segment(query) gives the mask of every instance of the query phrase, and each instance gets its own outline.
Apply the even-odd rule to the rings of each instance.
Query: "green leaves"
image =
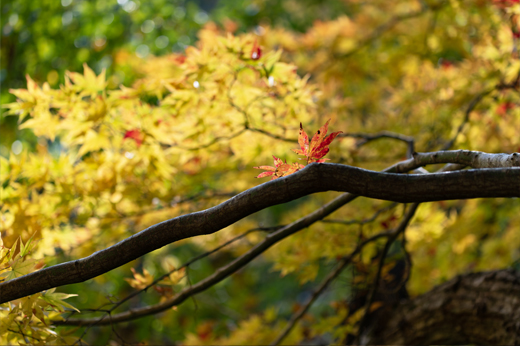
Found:
[[[27,274],[33,271],[34,267],[36,266],[37,260],[27,258],[27,256],[39,241],[33,242],[34,234],[27,242],[25,246],[21,238],[15,241],[10,250],[2,249],[2,255],[0,261],[0,270],[6,270],[2,273],[0,273],[0,279],[7,281]],[[20,242],[19,250],[17,253],[16,250],[18,245],[18,241]]]
[[[65,311],[64,307],[72,309],[78,312],[80,312],[79,310],[70,304],[63,301],[63,300],[74,296],[79,296],[76,294],[67,294],[63,293],[55,292],[55,288],[53,288],[44,292],[41,297],[44,300],[52,306],[56,311],[63,312]]]

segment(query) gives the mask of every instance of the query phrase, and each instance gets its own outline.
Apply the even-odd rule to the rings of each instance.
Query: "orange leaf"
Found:
[[[266,170],[266,172],[263,172],[255,178],[261,178],[269,176],[272,176],[272,180],[291,174],[305,167],[302,165],[297,163],[289,164],[276,157],[273,155],[275,167],[269,166],[262,166],[254,167],[252,168]]]

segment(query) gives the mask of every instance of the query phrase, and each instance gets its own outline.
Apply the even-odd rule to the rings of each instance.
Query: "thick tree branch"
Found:
[[[171,219],[152,226],[104,250],[99,251],[85,258],[53,266],[0,284],[0,304],[48,289],[68,284],[82,282],[107,272],[150,252],[173,242],[198,235],[211,234],[253,213],[270,206],[291,201],[309,194],[326,191],[341,191],[372,198],[403,202],[419,202],[486,197],[520,197],[520,168],[503,168],[472,170],[422,175],[407,175],[375,172],[349,166],[334,164],[312,164],[297,173],[265,183],[241,193],[215,207]],[[448,159],[442,154],[430,154],[427,158],[428,163],[442,163]],[[505,162],[516,165],[518,161],[518,154],[514,153]],[[416,166],[416,158],[402,162],[405,168]],[[463,160],[455,160],[465,156],[453,156],[454,160],[450,162],[468,164]],[[391,170],[404,171],[403,167],[396,165]]]
[[[403,301],[395,308],[389,307],[385,308],[371,324],[372,328],[365,333],[361,339],[361,344],[370,345],[383,344],[406,345],[451,344],[508,345],[520,345],[520,272],[512,270],[499,270],[490,272],[474,273],[459,276],[414,299]]]

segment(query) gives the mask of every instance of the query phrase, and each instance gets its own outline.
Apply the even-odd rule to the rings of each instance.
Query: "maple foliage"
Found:
[[[85,64],[82,72],[68,72],[59,87],[27,75],[25,89],[11,89],[16,101],[3,106],[19,123],[19,130],[32,136],[20,152],[1,157],[0,280],[7,282],[42,268],[89,256],[167,219],[204,210],[256,185],[252,167],[265,170],[255,178],[283,178],[313,163],[328,161],[379,171],[409,157],[415,151],[436,151],[445,148],[477,150],[493,153],[520,152],[520,115],[518,43],[519,1],[376,1],[348,3],[348,14],[316,22],[300,32],[281,27],[255,24],[254,32],[233,35],[209,21],[199,33],[199,42],[179,53],[140,58],[124,50],[113,54],[113,68],[138,77],[133,84],[117,85],[118,76]],[[266,249],[260,259],[184,303],[150,319],[129,321],[127,326],[52,326],[65,319],[90,319],[90,310],[111,318],[130,311],[153,308],[208,277],[268,238],[269,234],[323,209],[338,194],[331,190],[256,213],[216,233],[182,240],[85,283],[50,290],[0,305],[0,339],[2,343],[70,344],[87,341],[93,344],[134,342],[194,344],[198,345],[269,344],[279,335],[337,263],[364,241],[398,227],[409,206],[362,198]],[[518,236],[519,200],[500,198],[421,203],[402,235],[391,246],[385,261],[377,263],[385,243],[382,237],[366,243],[329,289],[301,317],[282,342],[288,344],[311,343],[325,337],[324,343],[342,343],[346,336],[356,334],[365,312],[349,303],[370,290],[376,278],[389,288],[403,271],[400,284],[412,298],[453,277],[469,272],[518,266],[520,240]],[[306,3],[286,2],[292,13],[307,13]],[[281,160],[291,150],[302,157],[300,163]],[[330,122],[350,133],[328,132]],[[307,128],[322,125],[310,139],[302,124]],[[376,300],[366,309],[375,311],[384,303]],[[260,166],[273,158],[274,166]]]
[[[273,155],[275,167],[269,166],[263,166],[255,167],[253,168],[266,170],[266,172],[261,173],[255,178],[261,178],[265,177],[272,176],[272,180],[289,175],[298,171],[305,166],[297,163],[288,164],[280,159]]]
[[[334,132],[328,135],[327,135],[330,118],[315,134],[311,140],[310,145],[309,143],[308,136],[304,130],[300,122],[300,129],[299,133],[298,142],[300,146],[300,149],[291,149],[296,153],[307,157],[307,163],[318,162],[324,162],[328,160],[323,158],[329,151],[329,146],[331,142],[335,139],[338,134],[342,133],[342,131]]]
[[[295,152],[300,155],[306,156],[307,160],[307,164],[314,162],[322,163],[329,159],[322,159],[329,151],[329,146],[330,144],[338,134],[342,133],[342,131],[334,132],[327,136],[329,119],[316,133],[313,137],[309,146],[308,136],[300,123],[300,128],[298,142],[300,145],[301,149],[291,149]],[[269,166],[265,166],[253,167],[257,169],[263,169],[267,171],[260,174],[255,178],[260,178],[272,176],[272,180],[289,175],[296,172],[305,167],[304,165],[297,163],[288,164],[273,155],[275,167]]]

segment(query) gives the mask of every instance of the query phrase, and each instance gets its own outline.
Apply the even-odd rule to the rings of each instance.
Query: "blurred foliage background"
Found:
[[[94,0],[30,0],[26,1],[6,0],[1,3],[1,63],[0,67],[1,105],[17,100],[8,90],[27,87],[26,74],[40,85],[46,81],[53,89],[64,83],[65,71],[83,72],[84,62],[98,74],[105,68],[107,72],[108,89],[115,89],[121,84],[128,86],[143,75],[125,60],[131,55],[144,59],[153,55],[160,56],[175,52],[179,53],[196,42],[199,30],[211,20],[228,32],[239,33],[252,31],[262,35],[265,26],[280,26],[298,32],[305,32],[317,20],[329,20],[348,13],[353,4],[338,0],[329,1],[309,0],[300,1],[254,0],[221,1],[215,0],[186,1],[182,0]],[[277,305],[277,313],[288,316],[307,299],[313,286],[309,283],[301,286],[298,278],[290,276],[279,278],[279,272],[272,272],[272,262],[255,261],[248,271],[235,274],[232,288],[218,285],[198,296],[196,300],[179,307],[179,314],[171,315],[168,320],[151,317],[142,320],[137,324],[124,324],[117,330],[131,339],[144,340],[154,343],[170,343],[174,340],[182,340],[190,333],[204,335],[206,329],[218,334],[237,327],[236,322],[248,318],[250,312],[255,310],[261,313],[268,306]],[[0,108],[0,156],[8,157],[12,149],[21,146],[34,152],[38,144],[37,138],[31,130],[18,128],[18,117],[5,116],[6,109]],[[83,292],[77,302],[85,306],[96,306],[107,297],[98,296],[100,282],[106,291],[116,291],[123,296],[134,290],[120,276],[108,273],[98,280],[68,286],[64,292]],[[230,253],[224,252],[210,259],[205,259],[190,266],[191,278],[198,282],[234,257]],[[312,312],[334,312],[329,305],[331,301],[347,297],[343,289],[335,289],[312,308]],[[138,264],[137,269],[147,268],[153,274],[161,272],[164,263],[153,262],[167,254],[160,250]],[[96,344],[105,344],[114,337],[108,328],[95,328],[88,331],[87,340]],[[176,247],[176,258],[187,260],[199,254],[201,250],[190,243]],[[262,216],[274,222],[284,214],[286,208],[276,207]],[[67,251],[56,248],[58,256],[49,265],[72,259]],[[242,290],[240,286],[250,286],[259,283],[254,292]],[[346,273],[339,280],[339,285],[345,285],[350,274]],[[156,299],[147,297],[140,304],[154,304]],[[321,280],[326,273],[320,270],[317,279]],[[204,320],[219,321],[210,323],[199,323]],[[297,201],[293,207],[304,201]]]
[[[8,90],[12,88],[23,88],[26,84],[25,76],[29,75],[38,83],[48,82],[52,88],[64,82],[65,70],[80,72],[84,62],[98,74],[105,68],[109,78],[109,88],[116,88],[119,84],[130,85],[138,77],[137,73],[125,64],[126,54],[135,54],[142,59],[150,55],[160,56],[172,52],[181,52],[196,41],[198,31],[209,21],[214,21],[231,32],[262,31],[262,25],[283,26],[291,30],[304,31],[317,20],[333,19],[342,14],[349,14],[348,2],[336,0],[327,2],[316,0],[295,1],[255,0],[222,1],[214,0],[187,1],[183,0],[152,0],[148,1],[130,0],[93,1],[79,0],[60,0],[24,1],[8,0],[1,3],[1,23],[2,27],[0,77],[1,88],[0,103],[4,104],[15,101],[15,97]],[[4,117],[5,109],[0,109],[0,155],[7,157],[13,143],[18,139],[34,147],[37,139],[28,131],[17,131],[15,117]]]
[[[485,93],[454,148],[499,152],[520,151],[518,93],[504,86],[514,81],[520,68],[517,56],[518,32],[504,19],[511,15],[487,1],[399,1],[398,6],[385,0],[309,0],[169,1],[163,0],[137,1],[21,0],[1,2],[1,104],[16,101],[9,89],[30,89],[29,94],[40,96],[46,111],[25,109],[32,113],[23,130],[16,123],[24,117],[0,115],[0,156],[6,157],[4,186],[10,195],[3,208],[16,221],[8,233],[11,244],[23,229],[24,242],[31,235],[29,226],[42,229],[46,266],[86,256],[166,218],[212,207],[235,193],[258,184],[252,166],[271,163],[271,154],[289,156],[296,143],[283,142],[247,128],[247,134],[200,151],[161,148],[160,144],[186,144],[190,149],[238,129],[242,119],[222,91],[233,89],[234,101],[253,104],[249,115],[260,129],[288,138],[296,138],[300,120],[311,134],[330,117],[333,131],[377,133],[386,129],[415,137],[417,151],[439,150],[455,133],[474,97]],[[151,344],[169,344],[192,336],[191,343],[198,344],[242,330],[253,333],[261,330],[269,341],[275,329],[284,325],[274,318],[289,318],[310,295],[314,286],[328,273],[336,256],[343,254],[357,241],[358,227],[319,224],[281,244],[236,274],[178,307],[177,313],[170,312],[118,325],[116,331],[129,340],[146,340]],[[497,199],[431,203],[421,206],[406,238],[414,263],[409,289],[414,294],[425,292],[434,285],[465,271],[499,268],[518,262],[518,201]],[[174,254],[168,246],[88,282],[59,288],[62,292],[82,294],[70,301],[86,314],[134,291],[121,277],[130,275],[130,268],[156,276],[229,239],[247,229],[287,223],[322,206],[334,193],[328,192],[264,210],[225,232],[176,243]],[[345,272],[309,312],[324,323],[306,320],[320,334],[326,334],[341,321],[353,282],[367,286],[375,247],[371,247],[357,267]],[[405,144],[378,140],[363,148],[354,138],[342,138],[332,150],[333,161],[378,170],[405,157]],[[264,237],[253,233],[245,242],[189,266],[191,280],[198,282]],[[335,216],[341,219],[365,219],[385,203],[361,198]],[[398,208],[387,210],[375,224],[363,226],[368,233],[393,227],[402,213]],[[109,328],[89,328],[84,339],[96,345],[118,340]],[[76,163],[70,149],[96,142],[99,137],[114,146],[116,155],[107,155],[98,147],[86,148]],[[63,138],[47,135],[57,129],[43,129],[47,115],[66,124]],[[129,309],[158,303],[159,297],[148,292],[124,306]],[[89,89],[70,102],[75,86],[64,86],[66,71],[74,71],[78,90]],[[93,139],[85,135],[67,147],[66,135],[82,129],[100,136]],[[271,81],[261,68],[280,58],[280,72]],[[255,39],[265,49],[259,62],[249,57]],[[57,108],[44,105],[53,96],[68,100]],[[57,91],[42,90],[24,79],[27,74],[40,86],[46,82]],[[98,75],[106,68],[107,85],[83,67],[85,63]],[[183,51],[198,41],[207,45],[204,49]],[[134,134],[135,128],[148,131],[145,140]],[[120,215],[125,206],[135,207],[125,218]],[[252,33],[234,39],[225,33]],[[80,166],[93,175],[75,174]],[[56,159],[55,166],[48,166],[45,157]],[[107,123],[118,131],[105,132]],[[224,193],[212,196],[207,190]]]

